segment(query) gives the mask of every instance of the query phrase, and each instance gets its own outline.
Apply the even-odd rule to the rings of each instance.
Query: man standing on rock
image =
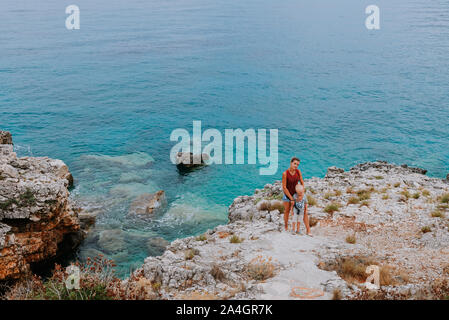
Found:
[[[288,231],[288,221],[291,210],[295,202],[294,196],[296,193],[295,187],[299,182],[304,188],[304,183],[301,172],[298,168],[300,163],[300,159],[293,157],[290,162],[290,167],[283,173],[282,180],[282,186],[284,194],[283,198],[284,210],[284,216],[285,230]]]

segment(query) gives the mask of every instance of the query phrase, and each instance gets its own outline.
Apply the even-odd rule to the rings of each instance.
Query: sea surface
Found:
[[[430,176],[445,178],[449,168],[449,2],[440,0],[416,0],[374,1],[380,7],[380,31],[365,28],[365,7],[371,3],[358,0],[335,1],[327,0],[300,1],[296,0],[74,0],[69,3],[56,0],[34,1],[2,0],[0,4],[0,129],[12,131],[17,154],[59,158],[67,163],[76,180],[72,195],[85,209],[99,213],[96,226],[78,252],[79,259],[102,253],[116,261],[118,275],[124,276],[141,265],[146,256],[161,253],[154,243],[197,234],[227,221],[227,208],[236,196],[252,193],[254,189],[279,179],[293,155],[301,158],[300,168],[306,178],[324,176],[327,167],[334,165],[347,169],[362,161],[384,160],[427,168]],[[204,129],[279,129],[279,170],[272,176],[259,175],[259,165],[213,165],[188,173],[179,172],[169,160],[169,152],[175,142],[170,141],[170,133],[179,127],[192,131],[192,120],[200,120]],[[128,216],[129,205],[139,194],[166,191],[168,206],[151,220]],[[75,4],[80,7],[81,30],[66,30],[65,6]]]

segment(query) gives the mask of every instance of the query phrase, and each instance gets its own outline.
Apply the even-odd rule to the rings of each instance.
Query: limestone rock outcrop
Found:
[[[60,160],[56,160],[45,157],[24,157],[18,158],[13,149],[11,135],[4,131],[0,131],[0,193],[0,280],[18,279],[28,272],[31,264],[43,262],[62,253],[60,248],[72,249],[78,245],[82,238],[78,216],[73,204],[69,198],[68,188],[73,179],[66,165]]]
[[[446,180],[425,176],[423,170],[378,161],[359,164],[348,170],[331,167],[324,179],[315,177],[305,180],[309,202],[308,214],[312,222],[312,237],[306,236],[303,229],[300,235],[284,231],[283,207],[278,203],[283,194],[280,180],[266,186],[262,189],[256,189],[254,195],[245,195],[235,198],[228,211],[229,223],[206,231],[201,235],[176,240],[170,243],[162,255],[147,257],[140,271],[149,281],[159,285],[162,299],[180,299],[202,296],[223,299],[301,299],[301,288],[317,293],[313,299],[332,299],[335,290],[341,291],[343,299],[353,299],[362,291],[364,284],[345,279],[338,269],[326,268],[344,257],[369,257],[371,262],[390,270],[392,282],[381,286],[385,292],[411,293],[411,298],[420,298],[412,292],[426,289],[439,279],[447,278],[449,255],[449,230],[447,201],[449,190]],[[333,204],[339,208],[336,212],[329,213],[328,207]],[[357,238],[355,243],[347,242],[348,234]]]

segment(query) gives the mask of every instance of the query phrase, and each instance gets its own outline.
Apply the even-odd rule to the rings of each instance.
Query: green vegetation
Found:
[[[333,193],[328,192],[324,194],[324,199],[329,200],[333,195]]]
[[[14,204],[18,205],[20,204],[16,201],[18,200],[13,199],[9,199],[3,202],[0,202],[0,209],[3,210],[7,210],[11,207],[10,206]]]
[[[361,189],[363,190],[359,190],[356,192],[360,201],[362,201],[367,200],[371,198],[371,192],[373,191],[369,190],[367,190]]]
[[[275,266],[272,261],[272,257],[267,258],[260,256],[258,256],[249,263],[247,267],[247,273],[250,279],[261,281],[265,280],[274,276],[275,272]]]
[[[358,197],[350,197],[348,201],[348,204],[358,204],[360,201]]]
[[[69,275],[60,265],[55,265],[55,269],[50,277],[44,280],[36,276],[33,276],[17,283],[7,291],[3,298],[9,300],[92,300],[155,299],[158,295],[158,283],[152,283],[148,280],[144,278],[142,274],[132,274],[125,285],[118,278],[114,276],[114,269],[115,265],[112,260],[105,259],[100,255],[92,259],[88,258],[84,264],[75,263],[75,266],[79,268],[79,289],[73,288],[67,288],[66,282]]]
[[[259,206],[259,210],[266,211],[272,211],[277,210],[281,213],[283,213],[285,209],[282,203],[278,202],[273,203],[273,204],[269,201],[264,201],[266,202],[262,202]]]
[[[371,206],[370,205],[370,202],[367,200],[365,200],[360,203],[360,207],[366,206],[367,207]]]
[[[206,241],[207,239],[206,235],[204,234],[202,234],[198,236],[194,239],[197,241]]]
[[[340,205],[339,204],[334,202],[334,203],[329,204],[324,208],[324,212],[329,213],[327,214],[332,214],[337,211],[339,211],[340,207]]]
[[[431,216],[434,217],[443,218],[445,217],[444,213],[443,213],[439,210],[437,209],[431,213]]]
[[[274,194],[270,196],[265,198],[265,200],[282,200],[283,194],[281,193],[277,194]]]
[[[35,195],[34,197],[34,192],[29,188],[27,188],[25,192],[19,195],[19,196],[18,200],[13,198],[7,200],[3,202],[0,202],[0,209],[3,210],[8,210],[14,204],[18,206],[19,207],[31,206],[35,204],[36,202]]]
[[[407,189],[405,189],[399,193],[403,196],[402,197],[401,199],[407,201],[411,196],[411,195]]]
[[[345,240],[347,243],[351,244],[355,244],[356,242],[356,238],[355,234],[353,235],[348,235]]]
[[[21,206],[31,206],[35,204],[36,202],[35,195],[34,197],[34,192],[29,188],[27,188],[25,192],[19,196]]]
[[[230,239],[230,243],[239,243],[243,242],[243,239],[237,236],[238,235],[233,235]]]
[[[224,273],[221,269],[217,264],[213,264],[213,265],[211,269],[210,273],[214,278],[215,280],[219,281],[223,281],[225,279],[225,275]]]
[[[309,195],[310,196],[307,196],[308,205],[312,206],[316,206],[317,205],[317,201],[313,196]]]
[[[380,270],[380,285],[382,286],[399,284],[408,282],[408,277],[406,273],[400,270],[395,270],[389,266],[381,266],[373,257],[357,256],[351,257],[339,257],[334,260],[319,263],[317,267],[329,271],[336,271],[339,276],[348,282],[356,284],[365,282],[367,277],[366,270],[369,265],[378,265]]]
[[[425,226],[421,228],[421,232],[424,233],[432,232],[431,231],[431,227],[429,226]]]
[[[190,260],[194,258],[194,256],[199,254],[199,253],[198,249],[189,249],[185,251],[184,254],[186,260]]]
[[[449,193],[445,193],[447,194],[443,194],[440,198],[440,202],[444,204],[449,204]]]

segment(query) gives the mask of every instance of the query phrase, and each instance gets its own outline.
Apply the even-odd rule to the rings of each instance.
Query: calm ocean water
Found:
[[[96,227],[80,250],[79,258],[102,252],[115,260],[121,276],[139,266],[147,255],[158,253],[146,243],[149,238],[160,237],[169,240],[202,232],[227,220],[226,210],[232,199],[280,178],[292,155],[300,156],[304,177],[323,176],[328,166],[335,165],[347,169],[359,162],[379,159],[425,167],[431,176],[444,177],[449,171],[449,6],[448,1],[420,0],[375,1],[381,11],[381,30],[371,31],[364,27],[366,2],[355,0],[342,1],[252,0],[128,0],[74,0],[69,3],[53,0],[43,2],[2,0],[0,7],[0,129],[12,131],[18,154],[60,158],[69,165],[76,181],[73,197],[89,210],[100,212]],[[175,128],[191,129],[193,120],[201,120],[204,128],[254,128],[279,129],[279,170],[275,176],[260,176],[255,165],[211,166],[182,176],[169,161],[170,133]],[[145,221],[126,217],[129,204],[138,194],[164,189],[168,198],[167,210],[153,220]],[[81,11],[81,30],[65,30],[65,6],[77,4]],[[100,231],[120,229],[108,251],[98,244]]]

